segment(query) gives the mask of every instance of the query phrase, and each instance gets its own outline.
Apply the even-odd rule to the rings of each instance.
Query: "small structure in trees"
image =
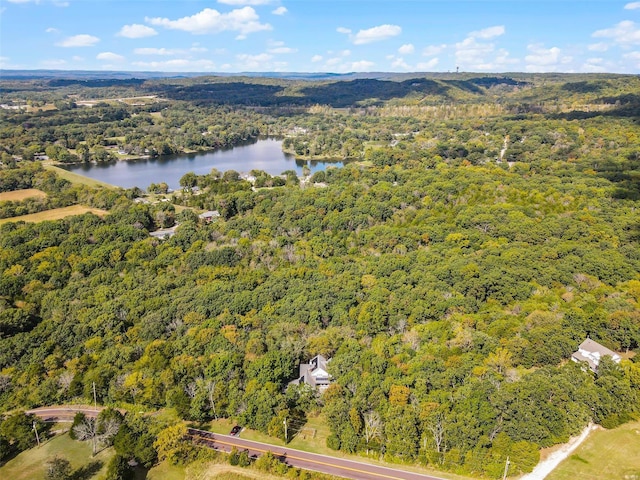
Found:
[[[216,210],[212,211],[207,211],[199,215],[199,219],[205,223],[210,223],[215,220],[219,218],[221,216],[219,212]]]
[[[577,351],[573,353],[571,358],[573,361],[578,363],[583,362],[587,362],[590,370],[596,373],[598,368],[601,358],[606,355],[611,357],[614,362],[619,363],[622,358],[618,354],[598,343],[588,338],[580,344]]]

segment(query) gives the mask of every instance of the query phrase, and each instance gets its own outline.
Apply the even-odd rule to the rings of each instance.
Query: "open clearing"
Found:
[[[631,422],[615,429],[609,430],[599,429],[591,434],[579,448],[546,477],[547,480],[567,480],[579,478],[585,480],[604,480],[609,479],[640,480],[640,422]]]
[[[43,198],[48,197],[46,193],[40,190],[36,189],[25,189],[21,190],[18,190],[0,193],[0,201],[20,201],[24,200],[28,198]]]
[[[108,214],[108,212],[104,210],[78,205],[74,205],[72,206],[49,210],[32,214],[9,218],[4,219],[0,219],[0,224],[14,222],[22,221],[35,223],[48,220],[58,220],[69,216],[80,215],[89,212],[93,213],[99,216],[103,216]]]
[[[72,183],[86,185],[92,187],[96,187],[100,186],[113,189],[120,188],[110,184],[68,171],[51,164],[43,163],[44,168],[51,171],[55,172],[60,178],[67,180]]]
[[[64,434],[44,442],[40,447],[36,447],[21,453],[0,468],[0,478],[15,480],[27,480],[44,478],[45,466],[46,461],[57,455],[65,458],[69,461],[74,472],[79,472],[81,468],[85,475],[77,476],[86,479],[99,478],[105,475],[108,462],[115,452],[110,448],[98,453],[95,457],[91,458],[91,443],[76,441],[69,438],[68,434]]]

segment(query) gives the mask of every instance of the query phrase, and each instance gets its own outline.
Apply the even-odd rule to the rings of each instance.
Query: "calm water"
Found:
[[[179,180],[186,172],[193,172],[199,175],[207,174],[214,168],[220,171],[235,170],[241,173],[247,173],[252,170],[262,170],[275,176],[287,170],[295,170],[300,177],[303,166],[307,165],[312,172],[323,170],[330,165],[341,167],[343,162],[306,161],[295,159],[293,155],[283,153],[280,140],[267,138],[230,149],[218,150],[212,152],[166,156],[160,158],[130,161],[121,161],[102,164],[82,164],[66,166],[62,168],[88,177],[125,188],[138,187],[144,190],[152,183],[166,182],[172,190],[179,188]]]

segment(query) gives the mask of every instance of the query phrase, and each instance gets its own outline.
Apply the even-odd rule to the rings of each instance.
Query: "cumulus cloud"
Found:
[[[603,58],[590,58],[581,66],[580,71],[587,73],[593,73],[606,72],[607,68],[601,64],[605,63]]]
[[[152,36],[157,35],[157,31],[154,29],[145,25],[138,24],[124,25],[116,35],[128,38],[143,38]]]
[[[436,67],[439,63],[439,59],[436,57],[434,58],[433,58],[427,62],[421,62],[417,64],[417,69],[423,71],[429,71]]]
[[[144,47],[140,48],[134,48],[134,54],[139,55],[150,55],[169,56],[178,54],[184,52],[181,50],[175,49],[159,48],[155,48]]]
[[[525,56],[526,70],[530,72],[550,72],[557,71],[560,66],[570,63],[574,59],[570,56],[564,55],[559,47],[544,48],[541,44],[531,44],[526,47],[530,53]]]
[[[632,21],[625,20],[620,22],[611,28],[599,30],[593,33],[591,37],[598,38],[609,38],[618,45],[626,46],[640,44],[640,28]]]
[[[125,58],[121,55],[116,54],[112,52],[100,52],[96,57],[96,59],[104,61],[118,61],[116,62],[124,61]]]
[[[412,54],[414,53],[415,49],[414,45],[410,44],[405,44],[400,47],[399,46],[398,53],[399,53],[403,55]]]
[[[50,27],[45,30],[46,33],[59,33],[59,30],[53,27]]]
[[[274,15],[278,15],[281,16],[286,14],[288,11],[286,7],[282,6],[281,6],[270,12]]]
[[[631,10],[640,9],[640,2],[633,2],[626,4],[624,7],[624,9]]]
[[[352,30],[344,27],[339,27],[335,30],[339,33],[346,34],[351,34],[352,32]]]
[[[81,34],[69,37],[55,44],[58,46],[67,48],[74,47],[89,47],[93,46],[101,40],[97,37],[86,34]]]
[[[402,30],[401,27],[396,25],[386,24],[359,31],[352,38],[353,44],[360,45],[385,40],[401,34]]]
[[[375,65],[375,63],[370,61],[364,60],[359,60],[361,61],[352,62],[351,65],[351,71],[358,72],[371,71],[371,70]]]
[[[319,55],[314,55],[311,59],[312,62],[315,63],[321,62],[323,60],[323,56]]]
[[[503,35],[505,32],[505,26],[493,26],[477,31],[472,32],[467,36],[482,39],[490,39],[499,36]]]
[[[603,52],[607,51],[609,49],[609,45],[605,43],[601,42],[599,43],[591,44],[588,46],[588,50],[590,51]]]
[[[279,46],[281,47],[277,47],[269,48],[267,51],[268,53],[273,54],[288,54],[295,53],[298,51],[297,49],[283,46]]]
[[[472,70],[502,70],[506,65],[517,63],[517,61],[509,57],[509,53],[504,49],[500,49],[496,50],[496,45],[488,40],[495,38],[504,34],[505,30],[504,26],[493,26],[481,30],[470,32],[464,40],[455,44],[455,51],[456,63],[460,68]]]
[[[214,9],[206,8],[200,12],[194,15],[173,20],[158,17],[145,19],[148,23],[158,26],[162,26],[168,29],[179,30],[189,32],[193,34],[213,34],[228,31],[238,32],[241,39],[252,33],[272,29],[271,25],[260,23],[259,17],[254,9],[248,6],[243,8],[233,10],[227,13],[221,13]]]
[[[434,45],[428,46],[423,49],[422,55],[425,56],[432,56],[437,55],[443,51],[446,47],[445,43],[440,45]]]
[[[281,71],[287,68],[288,62],[274,61],[273,56],[267,53],[255,54],[257,55],[247,54],[240,54],[236,55],[237,64],[233,67],[237,70],[252,71]]]

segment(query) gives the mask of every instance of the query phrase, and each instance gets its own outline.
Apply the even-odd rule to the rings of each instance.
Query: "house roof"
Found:
[[[588,338],[582,342],[579,347],[579,350],[583,350],[588,352],[597,353],[601,356],[608,355],[614,358],[620,358],[615,352],[600,344]]]
[[[203,213],[199,215],[199,218],[203,219],[207,218],[211,218],[220,217],[220,213],[216,210],[217,211],[208,211]]]

